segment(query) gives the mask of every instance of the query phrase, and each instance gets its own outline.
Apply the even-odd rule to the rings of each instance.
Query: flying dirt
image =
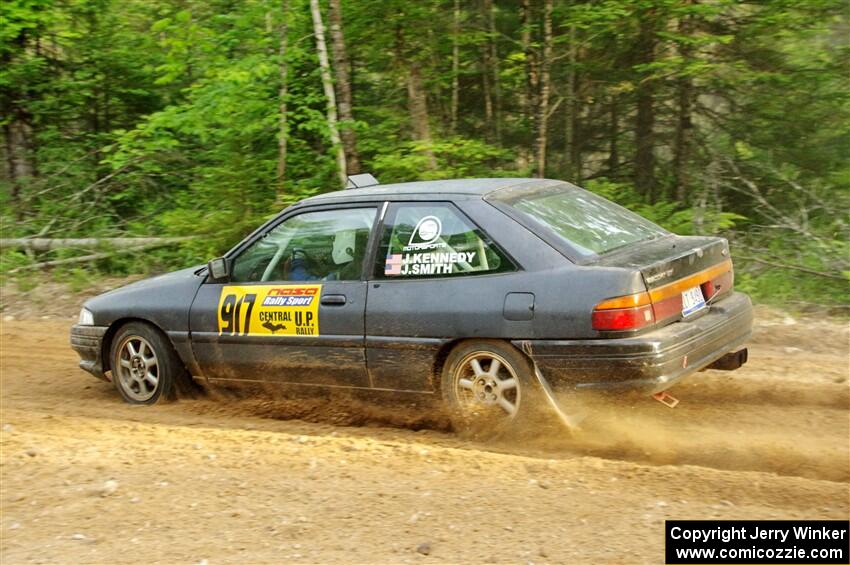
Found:
[[[555,423],[513,439],[486,443],[454,435],[435,407],[420,399],[392,398],[379,409],[371,401],[331,394],[313,397],[213,394],[150,407],[126,406],[112,387],[81,372],[67,341],[70,319],[51,312],[3,312],[0,359],[2,368],[0,560],[4,563],[41,562],[122,563],[322,562],[448,562],[661,562],[664,519],[847,519],[850,512],[850,424],[848,406],[848,324],[823,320],[799,320],[760,308],[747,366],[733,373],[704,371],[671,390],[681,402],[674,410],[646,398],[626,398],[594,407],[582,431],[574,435]]]

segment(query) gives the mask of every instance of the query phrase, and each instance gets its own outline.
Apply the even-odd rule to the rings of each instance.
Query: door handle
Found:
[[[320,303],[323,305],[332,306],[340,306],[345,305],[347,301],[345,295],[335,294],[329,294],[321,297]]]

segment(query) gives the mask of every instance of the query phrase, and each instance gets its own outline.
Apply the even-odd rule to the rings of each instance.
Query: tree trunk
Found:
[[[619,98],[617,94],[612,94],[609,113],[609,143],[608,172],[609,176],[614,177],[618,174],[619,168],[619,154],[618,149],[619,127]]]
[[[4,123],[3,128],[6,177],[11,187],[10,196],[10,203],[14,210],[14,216],[17,221],[22,221],[25,215],[23,193],[25,185],[38,174],[35,156],[35,146],[33,128],[33,116],[25,109],[29,91],[18,81],[4,86],[0,92],[0,114]],[[15,51],[26,51],[30,42],[27,27],[22,27],[16,36],[8,38],[9,48],[0,50],[0,67],[7,68],[12,62]],[[36,51],[40,54],[40,38],[36,33],[34,40]]]
[[[686,77],[680,77],[677,82],[678,113],[675,136],[674,171],[674,192],[676,200],[684,203],[688,201],[689,195],[689,188],[688,167],[690,156],[691,135],[693,126],[692,121],[692,108],[693,86],[691,79]]]
[[[654,80],[649,77],[644,77],[638,81],[636,97],[637,111],[635,130],[635,140],[636,146],[634,179],[636,188],[648,202],[654,202],[656,196],[655,185],[654,124],[655,119],[654,106],[654,93],[655,87]],[[655,58],[656,36],[656,15],[654,9],[646,9],[639,16],[639,32],[635,49],[636,65],[648,65],[654,62]]]
[[[537,89],[537,71],[534,51],[532,48],[532,22],[531,5],[530,0],[522,0],[521,7],[521,44],[525,58],[525,62],[526,78],[524,88],[524,94],[521,106],[524,114],[529,121],[533,121],[532,115],[533,109],[536,105],[534,104],[535,92]]]
[[[336,84],[338,95],[339,117],[342,122],[341,136],[346,158],[347,170],[348,174],[356,174],[360,172],[361,168],[357,146],[356,133],[353,127],[353,101],[349,62],[344,35],[340,0],[329,0],[329,18]]]
[[[321,73],[322,83],[326,101],[326,110],[328,126],[332,147],[336,154],[337,166],[340,183],[340,188],[344,187],[347,181],[347,171],[345,151],[341,143],[338,127],[337,109],[336,100],[325,39],[324,27],[318,0],[310,0],[310,5]]]
[[[394,33],[394,63],[397,70],[404,78],[408,96],[408,107],[413,140],[424,142],[421,151],[427,158],[429,169],[434,170],[437,166],[436,159],[430,146],[431,139],[427,98],[422,81],[420,63],[416,56],[419,52],[407,46],[403,27],[397,23]]]
[[[487,41],[481,45],[481,65],[480,69],[484,99],[485,123],[485,134],[489,142],[496,138],[496,134],[494,126],[494,99],[491,71],[492,65],[496,62],[492,60],[492,50],[493,38],[489,36],[489,20],[493,11],[492,0],[483,0],[483,17],[487,23],[488,35]]]
[[[566,151],[565,160],[568,165],[568,177],[574,182],[580,182],[582,177],[581,162],[581,144],[577,134],[579,119],[579,106],[577,64],[577,42],[575,25],[571,25],[569,32],[569,45],[568,49],[569,65],[567,91],[567,99],[565,105],[565,139]]]
[[[525,58],[525,65],[526,77],[524,95],[520,104],[523,117],[530,126],[532,140],[537,130],[536,123],[539,89],[539,79],[536,55],[532,46],[532,12],[530,0],[522,0],[521,7],[521,43]]]
[[[35,167],[31,158],[32,146],[31,140],[32,136],[32,129],[29,123],[27,113],[20,109],[13,109],[7,114],[13,118],[4,125],[4,130],[7,177],[11,185],[11,204],[15,211],[15,216],[18,221],[22,220],[24,212],[22,198],[23,187],[35,174]]]
[[[481,69],[482,87],[484,98],[485,130],[487,139],[491,141],[495,138],[494,125],[494,107],[490,71],[491,66],[488,49],[486,47],[482,50]]]
[[[488,36],[488,56],[489,62],[488,67],[492,73],[491,89],[493,100],[493,108],[492,112],[493,120],[493,127],[497,144],[501,144],[501,98],[500,75],[500,68],[497,44],[497,31],[495,17],[495,13],[492,0],[484,0],[484,9],[487,20]]]
[[[692,79],[687,76],[679,76],[676,83],[677,109],[677,118],[674,145],[673,174],[674,178],[674,196],[677,201],[684,203],[688,201],[688,186],[689,182],[688,173],[692,127],[692,118],[693,86]],[[687,39],[691,36],[693,24],[692,17],[684,14],[679,21],[679,34]],[[686,41],[680,44],[679,49],[682,59],[686,64],[691,60],[693,50]]]
[[[451,131],[453,134],[457,132],[459,99],[459,40],[461,11],[460,6],[460,0],[454,0],[452,35],[452,83],[451,100],[450,117]]]
[[[94,149],[91,154],[92,156],[92,167],[96,181],[101,179],[109,173],[102,165],[103,155],[101,151],[101,142],[100,133],[104,131],[101,125],[100,106],[101,99],[100,84],[96,83],[92,85],[89,97],[88,117],[89,127],[89,139],[93,141]],[[98,11],[91,11],[88,15],[88,34],[93,37],[97,37],[99,30]]]
[[[407,86],[409,102],[409,107],[414,139],[428,143],[430,144],[431,138],[426,94],[422,82],[421,72],[417,61],[410,61],[408,67]],[[435,157],[431,149],[427,148],[425,153],[429,161],[429,166],[432,170],[436,169],[437,165]]]
[[[544,0],[543,29],[543,46],[540,64],[540,91],[537,110],[537,125],[535,151],[536,169],[536,176],[540,178],[545,177],[546,158],[548,137],[548,127],[549,107],[552,48],[552,0]]]
[[[279,36],[278,56],[279,62],[279,78],[280,82],[278,96],[278,148],[277,171],[277,194],[276,199],[279,204],[285,200],[286,166],[287,152],[288,124],[287,104],[288,86],[288,64],[286,59],[288,48],[288,22],[289,0],[283,0],[281,7],[282,12],[280,28],[278,32]]]
[[[111,132],[113,128],[112,123],[112,110],[110,102],[111,100],[111,86],[113,82],[113,78],[106,71],[102,82],[103,106],[103,117],[104,131]]]

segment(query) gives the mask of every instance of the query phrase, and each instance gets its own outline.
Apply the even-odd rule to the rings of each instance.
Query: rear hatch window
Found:
[[[634,213],[604,198],[570,184],[559,182],[542,186],[538,185],[524,189],[509,189],[495,192],[488,200],[507,207],[527,223],[541,227],[570,248],[583,259],[608,253],[617,249],[669,235],[666,230]]]

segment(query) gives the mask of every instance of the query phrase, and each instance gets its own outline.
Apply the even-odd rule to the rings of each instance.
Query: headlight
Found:
[[[85,308],[82,308],[79,315],[78,321],[78,325],[89,326],[94,325],[94,321],[92,312]]]

